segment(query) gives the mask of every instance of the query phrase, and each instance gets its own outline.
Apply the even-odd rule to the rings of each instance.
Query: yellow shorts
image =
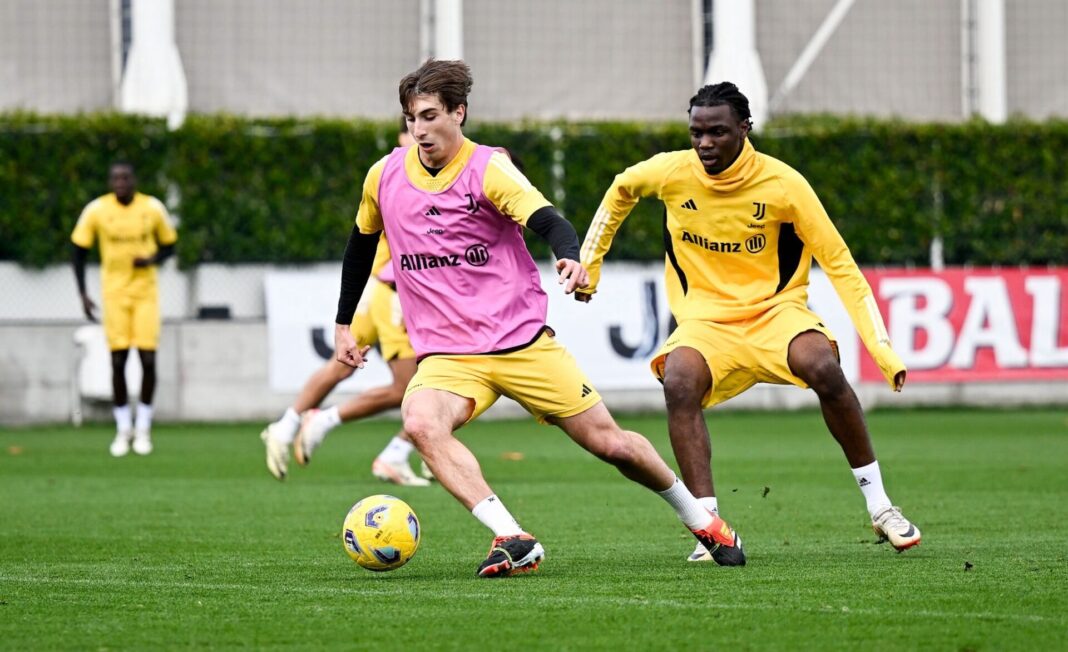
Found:
[[[103,297],[103,324],[109,348],[113,351],[134,348],[141,350],[157,350],[161,325],[158,294],[142,297],[134,297],[114,294]]]
[[[547,330],[530,345],[519,350],[506,353],[474,355],[433,355],[420,360],[417,372],[407,387],[405,398],[416,392],[426,389],[442,390],[474,400],[475,405],[469,421],[480,415],[502,395],[517,401],[541,423],[547,423],[550,417],[563,418],[580,414],[600,402],[600,396],[572,356]]]
[[[828,337],[837,354],[836,339],[817,315],[802,305],[784,303],[754,318],[732,322],[715,322],[700,320],[683,321],[670,336],[650,364],[657,379],[663,380],[666,356],[678,347],[689,347],[699,351],[707,362],[712,378],[712,388],[704,398],[703,406],[707,408],[727,400],[743,392],[758,382],[777,384],[792,384],[806,389],[808,385],[791,372],[788,363],[788,347],[796,336],[806,331],[817,331]]]
[[[391,286],[372,278],[369,282],[370,287],[359,303],[350,328],[355,340],[362,345],[378,345],[382,357],[387,361],[414,358],[415,354],[407,334],[403,319],[398,295]]]

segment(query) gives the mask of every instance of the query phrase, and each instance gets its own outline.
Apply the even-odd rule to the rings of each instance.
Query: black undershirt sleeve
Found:
[[[85,275],[86,263],[89,253],[89,249],[72,244],[72,251],[71,258],[77,285],[80,294],[84,295],[86,292],[86,286]]]
[[[546,206],[534,212],[527,221],[526,226],[547,241],[557,259],[567,259],[578,261],[580,257],[580,246],[577,234],[572,224],[562,217],[553,206]]]
[[[160,265],[163,261],[175,254],[175,243],[170,243],[172,244],[159,245],[156,254],[153,255],[151,259],[153,264]]]
[[[351,324],[357,305],[371,273],[380,233],[360,234],[359,227],[354,225],[347,244],[343,261],[340,293],[336,318],[336,324],[347,325]]]

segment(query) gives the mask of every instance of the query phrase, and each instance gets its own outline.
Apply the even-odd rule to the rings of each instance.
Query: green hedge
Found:
[[[55,117],[19,113],[0,116],[0,258],[36,266],[68,260],[68,236],[83,205],[106,190],[107,163],[120,157],[136,164],[142,191],[180,203],[180,264],[257,262],[290,263],[339,259],[352,223],[366,169],[394,146],[396,123],[332,120],[255,120],[226,116],[192,116],[179,131],[168,132],[161,121],[114,115]],[[926,266],[932,237],[941,234],[947,264],[1001,265],[1068,264],[1068,122],[932,125],[815,116],[776,122],[753,138],[756,147],[795,166],[813,185],[860,263]],[[470,124],[466,133],[476,141],[506,147],[515,154],[530,180],[574,222],[581,238],[615,173],[658,152],[689,148],[685,123],[670,124],[578,123]],[[647,199],[639,204],[617,237],[611,258],[660,260],[663,206]],[[535,238],[529,241],[538,256],[547,256],[547,248]]]

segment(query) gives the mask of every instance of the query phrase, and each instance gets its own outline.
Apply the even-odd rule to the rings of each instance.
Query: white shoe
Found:
[[[380,458],[376,458],[372,465],[372,472],[375,477],[381,480],[403,486],[424,487],[430,485],[430,481],[415,474],[407,462],[399,464],[392,464],[385,461]]]
[[[142,431],[136,431],[133,438],[132,448],[135,453],[142,456],[150,454],[153,449],[150,432],[151,431],[146,430]]]
[[[889,541],[894,548],[900,552],[919,544],[921,539],[921,531],[903,516],[899,507],[894,506],[883,509],[872,517],[872,526],[875,533],[880,536],[882,541]]]
[[[110,454],[114,457],[121,457],[127,455],[130,450],[130,444],[132,433],[129,431],[118,431],[114,439],[110,445],[109,450]]]
[[[315,417],[320,413],[320,409],[312,408],[304,412],[301,416],[301,424],[297,434],[294,439],[293,444],[294,459],[302,467],[308,465],[313,452],[319,447],[324,439],[323,433],[314,425]]]
[[[433,473],[425,461],[426,460],[421,460],[420,465],[420,476],[428,480],[432,481],[436,479]]]
[[[264,444],[266,449],[266,462],[268,470],[277,480],[285,480],[289,458],[288,446],[280,442],[271,435],[273,424],[269,425],[261,432],[260,437]]]

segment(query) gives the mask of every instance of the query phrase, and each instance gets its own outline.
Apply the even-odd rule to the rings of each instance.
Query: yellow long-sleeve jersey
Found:
[[[801,174],[777,159],[756,152],[747,139],[737,160],[719,175],[706,174],[694,149],[659,154],[620,173],[608,189],[585,238],[581,258],[591,278],[586,292],[595,292],[604,258],[619,227],[641,197],[655,196],[665,204],[665,281],[669,304],[677,322],[694,319],[726,322],[752,318],[786,301],[805,305],[812,258],[816,258],[842,300],[865,345],[892,387],[895,375],[906,368],[893,350],[870,287],[813,190]]]

